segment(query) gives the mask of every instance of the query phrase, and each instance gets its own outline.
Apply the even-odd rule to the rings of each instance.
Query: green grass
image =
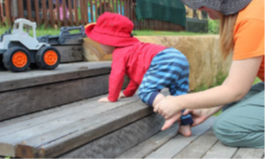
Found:
[[[153,36],[151,35],[157,36],[161,35],[162,36],[169,36],[167,35],[176,36],[184,36],[201,35],[210,35],[206,33],[205,34],[201,33],[184,32],[170,31],[161,31],[143,30],[132,31],[137,36]],[[39,26],[36,30],[36,36],[51,35],[58,35],[60,33],[60,29],[46,28],[43,26]],[[4,33],[5,31],[9,29],[9,27],[1,27],[0,25],[0,35]],[[58,28],[60,28],[59,26]]]
[[[166,36],[187,36],[202,35],[210,35],[206,33],[202,34],[204,33],[199,33],[187,32],[183,31],[179,32],[175,31],[160,31],[144,30],[136,30],[138,31],[133,31],[133,33],[136,33],[136,36],[159,36],[157,35]]]
[[[258,83],[262,82],[257,76],[253,84],[254,85]]]

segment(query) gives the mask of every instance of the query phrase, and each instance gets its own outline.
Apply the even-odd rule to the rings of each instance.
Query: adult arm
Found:
[[[163,100],[155,107],[154,111],[162,115],[167,119],[169,118],[178,112],[183,109],[188,109],[209,108],[214,107],[219,105],[223,105],[240,100],[245,96],[250,89],[255,79],[263,57],[259,56],[253,58],[241,60],[233,60],[226,82],[220,86],[215,87],[201,92],[193,93],[174,97],[172,96],[168,96]]]

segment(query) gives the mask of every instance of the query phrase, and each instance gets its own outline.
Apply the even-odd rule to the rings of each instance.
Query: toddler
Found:
[[[169,89],[171,95],[175,96],[185,94],[187,93],[189,86],[189,64],[185,56],[179,51],[175,49],[153,44],[140,42],[137,38],[133,37],[132,32],[134,25],[127,17],[114,13],[105,12],[98,19],[96,24],[88,25],[85,30],[88,37],[95,41],[97,41],[102,49],[107,54],[112,54],[112,60],[111,71],[109,79],[109,95],[100,99],[99,102],[115,102],[120,98],[133,96],[139,87],[139,95],[143,102],[154,108],[165,96],[159,92],[165,87]],[[165,121],[164,127],[161,129],[163,130],[167,129],[169,124],[170,125],[181,117],[181,124],[179,130],[179,132],[185,136],[190,136],[191,132],[190,125],[194,122],[189,114],[185,116],[178,114]],[[126,89],[122,93],[121,91],[125,74],[129,77],[130,81]]]

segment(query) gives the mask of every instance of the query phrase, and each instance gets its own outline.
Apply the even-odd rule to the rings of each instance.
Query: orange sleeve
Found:
[[[250,58],[259,56],[263,56],[264,52],[264,21],[257,19],[251,18],[253,19],[247,19],[243,20],[240,22],[235,26],[234,35],[234,43],[235,43],[233,56],[233,60],[238,60]]]

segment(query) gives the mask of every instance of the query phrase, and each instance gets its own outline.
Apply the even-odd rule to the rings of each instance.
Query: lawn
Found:
[[[166,36],[164,35],[170,36],[168,35],[175,36],[183,36],[202,35],[209,35],[211,34],[203,33],[205,34],[201,33],[185,32],[184,31],[180,32],[168,31],[161,31],[143,30],[135,30],[137,31],[133,31],[133,34],[137,36],[150,36],[154,35],[156,36],[161,35]],[[41,26],[37,28],[36,32],[36,36],[51,35],[59,35],[60,31],[59,29],[45,28]],[[3,34],[6,30],[10,29],[7,27],[0,27],[0,34]],[[71,33],[74,33],[76,31],[71,31]]]

